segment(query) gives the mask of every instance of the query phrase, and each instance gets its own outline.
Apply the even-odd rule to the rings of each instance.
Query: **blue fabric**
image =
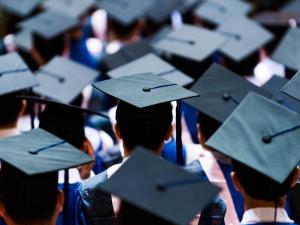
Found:
[[[198,133],[197,128],[198,118],[198,111],[194,108],[184,103],[182,103],[183,116],[184,116],[186,124],[192,139],[194,143],[198,143]]]
[[[162,157],[166,160],[170,162],[177,163],[176,145],[176,143],[174,139],[171,139],[171,140],[164,144],[164,146],[162,152]],[[186,160],[186,149],[184,145],[183,146],[183,156],[185,162]]]
[[[70,184],[69,187],[69,201],[68,208],[68,225],[86,225],[89,223],[87,223],[83,212],[81,196],[80,195],[81,184],[80,183],[76,183],[74,184]],[[63,213],[62,212],[59,216],[56,224],[59,225],[63,225],[62,219],[62,215]],[[63,184],[59,184],[60,189],[64,190],[63,189]]]
[[[0,225],[6,225],[3,219],[1,217],[0,220]]]

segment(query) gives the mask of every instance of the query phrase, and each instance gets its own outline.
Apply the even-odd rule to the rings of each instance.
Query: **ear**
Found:
[[[166,134],[165,139],[165,140],[169,140],[171,138],[173,131],[173,127],[171,124]]]
[[[231,172],[231,178],[233,182],[235,188],[238,192],[242,192],[243,190],[243,189],[237,176],[236,172],[232,171],[234,172]]]
[[[299,179],[300,175],[300,168],[298,165],[295,170],[293,180],[291,186],[292,187],[294,187],[297,183]]]
[[[63,191],[59,190],[58,189],[57,196],[56,207],[55,207],[57,212],[61,212],[63,211],[64,203],[64,195]]]
[[[27,107],[27,101],[26,100],[22,100],[22,106],[20,111],[19,116],[20,117],[24,115]]]
[[[114,127],[114,130],[116,135],[118,139],[122,139],[122,134],[121,136],[120,128],[117,122]]]

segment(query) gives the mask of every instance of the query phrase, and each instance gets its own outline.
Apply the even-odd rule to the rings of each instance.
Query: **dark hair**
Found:
[[[138,21],[135,21],[127,25],[124,25],[117,21],[112,19],[110,19],[109,23],[111,27],[111,31],[112,30],[118,35],[122,37],[122,36],[126,36],[130,34],[137,26],[138,25]]]
[[[201,135],[203,135],[204,139],[207,140],[216,132],[221,125],[221,123],[212,118],[208,116],[203,113],[199,112],[198,117],[198,124],[200,125]]]
[[[295,174],[295,170],[290,174],[282,184],[279,183],[259,172],[233,159],[232,161],[233,168],[240,182],[246,193],[250,196],[255,199],[270,201],[278,201],[279,198],[287,194],[289,190],[292,183],[294,174]]]
[[[166,221],[137,207],[131,204],[124,201],[122,201],[119,213],[116,218],[115,224],[114,225],[161,225],[173,225],[175,224]]]
[[[39,53],[43,59],[46,63],[51,60],[54,56],[63,54],[64,46],[64,35],[58,35],[57,37],[50,39],[52,40],[47,40],[40,36],[36,34],[34,34],[33,37],[34,47]]]
[[[14,93],[1,96],[0,97],[0,103],[1,107],[0,114],[0,127],[2,126],[6,126],[11,124],[17,122],[18,117],[20,112],[22,108],[22,100],[17,98],[16,96],[20,94],[16,93]]]
[[[0,200],[3,204],[6,211],[10,218],[17,223],[24,224],[30,224],[50,219],[53,215],[55,209],[58,189],[57,188],[58,176],[57,172],[48,173],[39,175],[29,176],[9,165],[3,162],[1,166],[0,177]]]
[[[172,121],[172,107],[170,103],[165,103],[140,109],[131,105],[121,101],[117,107],[116,118],[124,143],[127,147],[130,150],[139,145],[140,145],[151,150],[156,150],[161,144],[164,140],[166,134],[171,125]]]

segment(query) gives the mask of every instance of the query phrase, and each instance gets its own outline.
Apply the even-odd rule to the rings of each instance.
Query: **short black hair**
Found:
[[[22,100],[17,98],[16,96],[20,94],[21,96],[21,92],[17,92],[19,93],[13,93],[1,96],[0,97],[0,103],[1,107],[0,114],[0,127],[2,126],[6,126],[11,124],[17,122],[18,117],[22,108]]]
[[[164,103],[144,108],[138,108],[122,101],[117,105],[116,117],[117,123],[119,127],[124,143],[127,147],[130,150],[134,148],[139,145],[151,150],[156,150],[161,144],[163,142],[172,122],[172,107],[171,103]]]
[[[198,124],[200,125],[201,135],[203,135],[204,139],[207,140],[218,130],[221,125],[221,123],[207,115],[201,112],[199,112],[198,115]]]
[[[34,47],[38,52],[46,63],[50,61],[54,56],[58,55],[62,55],[64,50],[65,42],[64,35],[59,35],[55,37],[50,40],[46,40],[46,39],[37,34],[34,34],[33,37]]]
[[[116,218],[115,224],[114,225],[161,225],[173,225],[175,224],[169,222],[143,210],[131,204],[124,201],[122,201],[119,213]]]
[[[268,201],[278,201],[280,197],[282,197],[287,194],[290,189],[293,179],[295,173],[294,169],[282,184],[279,183],[267,176],[233,159],[232,162],[233,168],[242,186],[247,194],[251,197],[255,199],[263,200]]]
[[[48,173],[40,175],[28,176],[19,170],[2,161],[0,175],[0,200],[4,206],[7,214],[14,222],[21,224],[29,224],[50,220],[54,213],[57,198],[58,188],[58,173],[56,172]]]

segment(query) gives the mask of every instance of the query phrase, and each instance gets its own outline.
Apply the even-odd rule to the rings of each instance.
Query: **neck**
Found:
[[[124,153],[124,157],[128,157],[129,156],[133,153],[134,149],[127,148],[125,144],[123,142]],[[151,148],[151,152],[152,152],[157,155],[160,156],[161,156],[161,154],[163,147],[163,143],[158,149],[152,150]]]
[[[4,125],[0,125],[0,129],[13,129],[17,128],[17,122],[15,122],[13,123]]]
[[[269,201],[257,199],[255,199],[246,194],[243,195],[244,199],[244,206],[245,210],[247,210],[255,208],[264,208],[268,207],[273,208],[277,207],[278,208],[284,208],[285,206],[286,200],[286,196],[280,198],[276,207],[276,203],[273,201]]]

